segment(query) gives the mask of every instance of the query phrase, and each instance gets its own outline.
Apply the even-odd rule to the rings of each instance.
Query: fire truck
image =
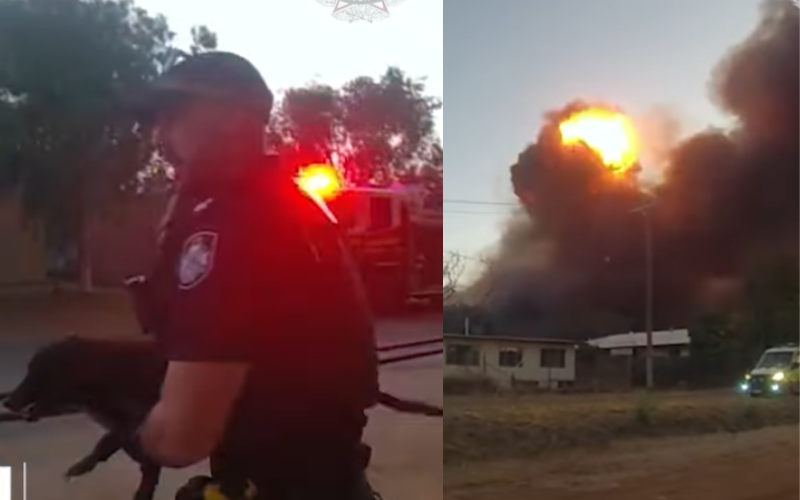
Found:
[[[438,275],[442,257],[443,206],[440,193],[417,185],[399,185],[388,187],[343,187],[330,171],[322,167],[313,167],[306,170],[301,182],[302,188],[323,198],[345,232],[358,263],[373,305],[378,312],[395,312],[416,306],[441,307],[443,294],[442,282]]]

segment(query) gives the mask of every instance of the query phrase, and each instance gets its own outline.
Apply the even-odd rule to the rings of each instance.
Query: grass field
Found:
[[[800,418],[797,398],[751,400],[727,391],[711,392],[670,392],[648,396],[643,394],[569,395],[554,395],[519,397],[502,396],[449,397],[445,399],[444,450],[445,465],[462,465],[466,463],[522,459],[529,460],[575,449],[600,448],[621,440],[641,438],[741,432],[776,425],[796,424]]]

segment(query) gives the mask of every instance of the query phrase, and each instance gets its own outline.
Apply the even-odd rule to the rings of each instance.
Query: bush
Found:
[[[499,384],[487,376],[473,375],[471,376],[443,377],[443,393],[446,395],[458,396],[478,394],[497,394],[500,390]]]

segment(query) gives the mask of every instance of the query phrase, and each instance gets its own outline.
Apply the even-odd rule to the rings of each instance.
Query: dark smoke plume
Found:
[[[799,197],[800,65],[798,9],[787,0],[765,1],[762,20],[756,31],[726,57],[713,72],[712,92],[715,102],[738,121],[733,131],[704,131],[674,147],[663,182],[652,192],[659,202],[649,211],[653,229],[656,328],[684,327],[709,284],[740,279],[755,259],[778,252],[798,256]],[[589,150],[562,148],[557,124],[575,111],[596,103],[574,102],[548,116],[536,142],[525,149],[511,168],[512,185],[531,221],[510,225],[490,275],[481,279],[492,282],[490,306],[498,315],[513,322],[519,320],[565,331],[564,320],[591,311],[603,311],[636,321],[629,327],[640,328],[644,301],[644,224],[642,214],[630,211],[649,200],[633,182],[611,181],[607,170]],[[548,266],[520,268],[535,247],[549,253]]]

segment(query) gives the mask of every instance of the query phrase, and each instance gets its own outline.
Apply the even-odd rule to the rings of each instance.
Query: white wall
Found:
[[[570,345],[552,345],[531,343],[501,342],[482,340],[456,340],[446,339],[445,344],[445,350],[450,345],[460,344],[473,346],[480,350],[479,366],[459,366],[447,364],[445,359],[445,376],[474,375],[481,375],[490,377],[502,384],[510,383],[512,376],[519,382],[538,382],[541,387],[557,387],[559,382],[574,382],[576,374],[575,363],[575,347]],[[541,366],[541,351],[548,348],[565,350],[565,366],[561,368],[545,368]],[[522,362],[520,366],[514,367],[499,366],[499,354],[504,349],[518,349],[522,351]]]

